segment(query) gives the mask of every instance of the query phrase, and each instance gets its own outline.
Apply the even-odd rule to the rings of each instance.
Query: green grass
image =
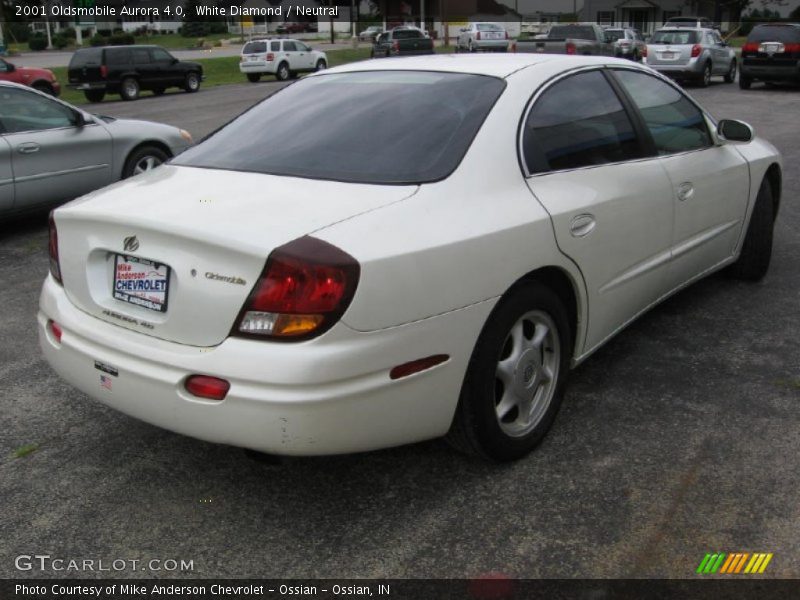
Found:
[[[239,57],[235,56],[201,59],[194,61],[202,64],[205,77],[201,87],[212,87],[233,84],[246,83],[246,77],[239,72]],[[369,58],[370,47],[361,47],[357,49],[328,50],[327,55],[330,67],[336,66]],[[83,92],[74,90],[65,85],[68,80],[67,73],[67,67],[58,67],[52,69],[58,80],[62,85],[62,93],[60,98],[67,102],[78,105],[87,103]],[[107,97],[116,100],[120,98],[115,95]],[[142,92],[146,95],[151,92]]]
[[[22,458],[31,454],[38,450],[39,446],[38,444],[26,444],[15,450],[13,454],[15,458]]]

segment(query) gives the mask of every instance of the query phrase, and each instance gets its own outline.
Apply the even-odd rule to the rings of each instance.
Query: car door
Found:
[[[2,137],[10,149],[15,191],[14,207],[22,209],[73,198],[110,183],[112,175],[111,162],[112,151],[110,134],[99,124],[92,122],[81,126],[77,125],[77,111],[57,101],[31,91],[13,88],[1,88],[0,93],[0,124],[3,130]]]
[[[150,53],[152,61],[156,65],[158,74],[158,85],[162,87],[169,87],[183,84],[184,75],[178,61],[170,54],[165,50],[161,48],[151,48]]]
[[[283,41],[283,48],[284,56],[288,63],[291,71],[295,71],[302,70],[301,61],[295,41]]]
[[[589,310],[586,349],[591,350],[663,295],[666,291],[674,206],[670,182],[656,156],[648,155],[640,132],[603,71],[593,68],[558,79],[535,97],[526,117],[522,131],[521,148],[530,190],[550,214],[558,246],[580,269],[586,283]]]
[[[158,87],[161,85],[161,79],[162,75],[159,71],[159,67],[152,59],[151,54],[148,48],[131,48],[131,68],[139,74],[140,85],[145,88]]]
[[[614,73],[637,107],[650,134],[662,165],[671,183],[673,200],[675,206],[670,276],[671,285],[675,287],[714,267],[734,253],[744,222],[750,186],[748,164],[732,145],[715,145],[704,114],[680,89],[652,75],[628,70],[615,70]]]
[[[14,189],[13,172],[11,166],[11,147],[2,135],[2,129],[0,129],[0,215],[12,209],[14,204]]]
[[[313,70],[315,66],[315,58],[311,49],[303,43],[299,41],[294,41],[298,54],[298,64],[303,65],[299,68],[303,70]]]

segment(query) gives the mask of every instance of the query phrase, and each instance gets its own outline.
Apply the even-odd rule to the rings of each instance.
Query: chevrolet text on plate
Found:
[[[73,201],[51,213],[50,272],[42,289],[38,319],[41,347],[48,362],[66,381],[108,406],[158,426],[201,439],[284,455],[313,455],[365,451],[444,436],[457,448],[497,461],[517,459],[533,449],[551,427],[565,391],[568,372],[646,310],[687,285],[719,269],[746,280],[760,280],[769,268],[773,227],[781,196],[781,156],[740,120],[715,121],[681,89],[648,67],[612,57],[522,55],[434,56],[356,63],[310,75],[274,94],[166,164]]]

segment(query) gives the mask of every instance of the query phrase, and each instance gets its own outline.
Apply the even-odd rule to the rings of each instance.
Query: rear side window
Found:
[[[74,53],[70,61],[69,68],[78,68],[86,66],[98,66],[102,64],[102,48],[86,48],[88,49],[79,50]]]
[[[526,120],[523,133],[523,156],[530,173],[541,173],[553,170],[571,169],[628,160],[641,156],[641,150],[631,122],[620,101],[602,73],[597,70],[571,76],[556,83],[546,90],[536,101]]]
[[[747,39],[748,42],[771,42],[794,43],[800,43],[800,27],[788,25],[759,25],[753,29]]]
[[[247,54],[266,53],[266,42],[260,41],[262,42],[248,42],[244,47],[242,51],[243,54]]]
[[[614,72],[638,108],[653,139],[658,153],[664,155],[707,148],[713,144],[702,112],[679,91],[673,87],[649,75],[625,70]]]
[[[130,64],[131,60],[131,50],[124,48],[107,48],[105,51],[106,64],[111,65],[121,65]]]
[[[270,50],[273,52],[280,52],[281,48],[281,43],[276,41],[274,41],[270,43]]]
[[[625,39],[625,32],[622,30],[614,30],[608,29],[610,30],[605,30],[606,35],[610,41],[616,41],[620,39]]]
[[[405,184],[431,182],[445,178],[458,166],[487,115],[506,86],[499,78],[467,74],[399,70],[342,73],[307,77],[279,91],[237,118],[209,138],[179,155],[173,164],[342,181],[381,184]]]
[[[658,31],[653,36],[650,42],[652,44],[661,44],[684,45],[699,43],[699,36],[697,31]]]

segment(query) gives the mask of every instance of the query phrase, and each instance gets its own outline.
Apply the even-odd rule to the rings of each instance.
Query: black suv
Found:
[[[163,48],[156,46],[117,46],[80,49],[73,54],[68,69],[68,78],[70,87],[83,91],[89,102],[101,102],[106,93],[118,93],[123,100],[136,100],[142,90],[152,90],[155,95],[163,94],[167,87],[179,87],[188,92],[195,92],[199,89],[203,74],[202,66],[194,62],[179,61]]]
[[[800,23],[770,23],[755,26],[749,35],[745,44],[742,49],[739,80],[739,84],[742,89],[749,89],[753,81],[758,80],[770,83],[783,81],[800,83]]]

